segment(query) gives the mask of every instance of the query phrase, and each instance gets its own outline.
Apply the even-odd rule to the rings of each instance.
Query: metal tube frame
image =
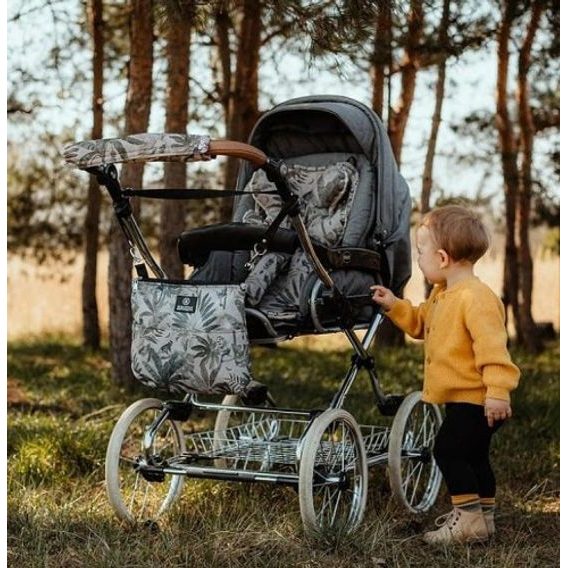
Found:
[[[198,467],[185,464],[163,466],[156,466],[149,463],[151,449],[157,430],[169,417],[171,411],[165,401],[163,410],[144,433],[143,444],[145,457],[136,465],[137,469],[150,473],[164,473],[194,477],[236,481],[259,482],[264,481],[279,484],[297,486],[299,475],[293,474],[231,470],[213,467]],[[136,264],[141,261],[147,265],[157,278],[167,278],[166,274],[152,255],[133,215],[128,198],[123,195],[115,166],[109,165],[90,169],[89,172],[97,176],[99,183],[105,186],[111,196],[119,223],[131,247],[131,253]],[[352,363],[328,408],[340,409],[362,366],[368,371],[377,403],[385,400],[374,367],[374,362],[368,351],[384,318],[381,313],[376,312],[361,343],[352,326],[342,329],[352,345],[355,352]],[[197,394],[186,395],[183,401],[191,407],[206,411],[227,411],[305,417],[309,418],[305,430],[298,441],[296,452],[298,465],[304,439],[314,420],[322,411],[321,409],[303,410],[269,407],[233,406],[198,401]],[[301,246],[308,257],[323,286],[339,294],[330,275],[319,259],[303,221],[297,211],[290,211],[291,221],[297,232]],[[275,183],[284,201],[290,198],[290,192],[286,180],[286,166],[281,162],[274,162],[269,159],[265,165],[261,166]],[[386,460],[386,456],[379,455],[369,458],[368,465],[375,465]],[[341,482],[339,478],[331,477],[325,481],[331,484]],[[321,331],[329,331],[322,327]]]

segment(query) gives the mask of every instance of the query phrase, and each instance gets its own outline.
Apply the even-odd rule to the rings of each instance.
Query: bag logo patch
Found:
[[[176,296],[175,312],[191,313],[195,313],[197,302],[197,296]]]

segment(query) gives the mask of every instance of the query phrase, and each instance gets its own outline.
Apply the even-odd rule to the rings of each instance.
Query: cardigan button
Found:
[[[429,364],[431,363],[431,358],[428,356],[426,359],[426,363]]]

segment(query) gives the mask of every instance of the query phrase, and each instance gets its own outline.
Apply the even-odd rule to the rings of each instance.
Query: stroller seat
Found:
[[[331,274],[337,288],[351,305],[351,313],[347,315],[348,303],[338,310],[337,298],[326,297],[311,263],[302,249],[296,232],[289,228],[289,220],[285,219],[270,239],[267,250],[257,257],[252,252],[282,208],[281,197],[268,192],[275,189],[262,170],[256,170],[243,190],[251,195],[244,195],[235,209],[234,223],[214,225],[185,232],[179,238],[178,249],[181,260],[196,267],[190,279],[194,283],[224,283],[245,282],[247,289],[247,313],[249,317],[249,334],[255,342],[270,342],[304,333],[338,331],[342,317],[350,319],[351,324],[366,324],[372,316],[369,299],[369,286],[380,280],[381,256],[378,252],[358,246],[344,246],[346,242],[358,244],[361,240],[354,226],[362,224],[353,206],[358,196],[361,164],[367,162],[360,156],[333,153],[308,156],[287,160],[290,188],[299,197],[301,214],[319,259]],[[367,229],[368,215],[363,226],[358,228],[361,234]]]
[[[236,190],[242,193],[235,201],[231,223],[186,231],[179,237],[178,250],[182,261],[195,267],[190,279],[194,284],[246,282],[249,338],[256,343],[272,342],[302,334],[335,332],[347,327],[367,327],[374,315],[369,286],[382,282],[398,293],[410,276],[410,245],[408,231],[411,206],[408,186],[397,170],[385,129],[376,115],[364,105],[345,97],[315,96],[290,100],[275,107],[261,117],[251,132],[248,143],[285,167],[287,184],[299,201],[301,217],[316,255],[333,281],[333,290],[323,284],[290,222],[290,217],[284,217],[277,230],[272,226],[270,242],[257,255],[262,237],[282,207],[280,195],[269,191],[274,189],[263,169],[248,161],[241,162]]]

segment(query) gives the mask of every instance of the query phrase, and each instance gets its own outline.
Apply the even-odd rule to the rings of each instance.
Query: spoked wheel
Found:
[[[423,402],[421,398],[421,392],[417,391],[408,395],[404,400],[394,418],[389,438],[388,457],[389,480],[392,492],[397,502],[407,510],[413,513],[422,513],[428,511],[436,501],[442,478],[441,473],[433,458],[434,439],[442,422],[441,410],[435,405]]]
[[[275,437],[278,433],[279,424],[273,415],[267,414],[248,413],[226,410],[218,411],[215,422],[213,445],[214,451],[222,453],[236,443],[240,436],[255,437]],[[215,468],[228,469],[236,468],[239,460],[229,458],[219,457],[214,460]],[[237,395],[226,395],[223,399],[221,404],[225,406],[242,406],[241,398]],[[263,406],[268,406],[270,402],[266,401]]]
[[[180,475],[159,475],[150,480],[144,477],[140,471],[136,471],[135,466],[140,458],[144,458],[143,441],[145,432],[160,414],[164,405],[159,399],[143,399],[134,403],[124,411],[114,428],[107,448],[105,474],[107,496],[116,514],[122,519],[132,523],[154,521],[172,505],[180,494],[183,487],[184,477]],[[150,452],[151,460],[157,464],[185,452],[185,440],[179,423],[167,418],[157,430]]]
[[[329,409],[317,417],[309,429],[304,440],[299,469],[299,492],[300,510],[304,528],[307,534],[317,537],[327,534],[346,534],[353,531],[361,522],[366,504],[368,477],[366,454],[359,426],[350,413],[340,409]]]

